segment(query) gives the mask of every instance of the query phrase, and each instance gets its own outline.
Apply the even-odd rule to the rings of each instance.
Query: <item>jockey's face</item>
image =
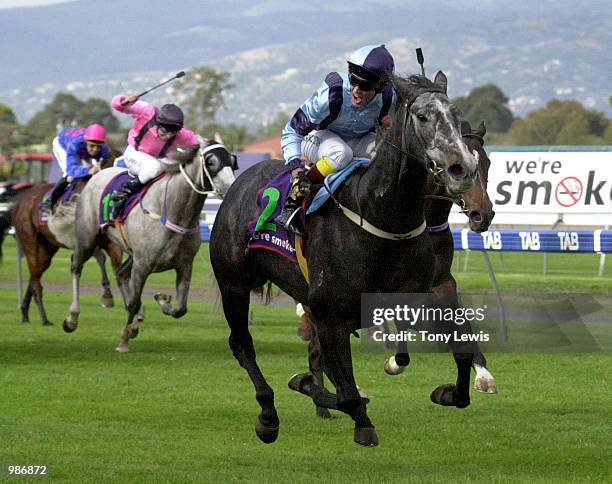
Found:
[[[89,155],[93,157],[96,157],[99,153],[102,147],[101,143],[90,142],[86,142],[86,148]]]
[[[357,108],[365,106],[375,97],[376,93],[375,89],[373,88],[370,90],[364,90],[358,85],[351,85],[352,105]]]
[[[174,127],[167,127],[163,125],[158,125],[158,131],[157,129],[159,139],[165,142],[168,141],[173,138],[177,134],[178,130],[178,128]]]

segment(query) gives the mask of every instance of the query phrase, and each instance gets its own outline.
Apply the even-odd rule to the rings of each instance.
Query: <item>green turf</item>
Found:
[[[373,398],[368,410],[382,441],[377,449],[361,448],[352,442],[353,428],[350,418],[339,414],[330,422],[316,419],[310,400],[287,389],[287,381],[293,372],[306,371],[306,344],[295,337],[295,319],[292,307],[254,305],[252,331],[262,369],[275,391],[281,426],[278,442],[270,445],[259,443],[253,428],[258,409],[250,381],[227,347],[227,328],[221,314],[205,298],[193,298],[189,313],[180,321],[161,315],[147,294],[147,318],[130,354],[114,353],[124,316],[122,308],[101,309],[97,294],[83,294],[81,324],[75,333],[65,334],[59,324],[67,312],[69,301],[67,290],[46,290],[47,313],[56,326],[43,328],[33,307],[30,324],[20,324],[15,291],[7,286],[15,274],[14,254],[9,240],[4,264],[0,269],[0,307],[0,464],[48,464],[54,482],[209,482],[238,481],[267,482],[405,482],[503,482],[612,481],[611,363],[610,353],[558,354],[488,354],[500,391],[499,395],[472,394],[472,405],[464,410],[434,406],[428,398],[433,387],[455,379],[455,366],[448,354],[414,354],[408,372],[395,378],[383,373],[381,355],[364,353],[355,341],[355,371],[359,382]],[[68,285],[68,252],[62,251],[44,279],[50,283]],[[206,250],[202,250],[194,279],[194,294],[211,292]],[[576,266],[567,276],[586,289],[599,280],[589,268]],[[154,275],[151,286],[162,287],[173,285],[173,274]],[[93,263],[84,274],[84,283],[95,285],[100,277]],[[477,257],[473,257],[473,273],[460,274],[460,285],[476,277]],[[531,276],[524,275],[517,289],[529,287]],[[546,281],[557,280],[554,273]]]

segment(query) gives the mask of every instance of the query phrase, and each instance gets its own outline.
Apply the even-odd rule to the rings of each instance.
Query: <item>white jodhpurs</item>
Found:
[[[126,149],[123,156],[125,164],[131,176],[137,176],[140,182],[144,184],[159,175],[164,169],[161,161],[157,158],[146,153],[138,151],[130,145]]]
[[[62,172],[62,177],[65,177],[67,172],[67,153],[65,149],[60,145],[59,137],[54,137],[52,144],[52,151],[53,155],[57,162]]]
[[[375,133],[368,133],[361,137],[345,141],[336,134],[328,130],[321,130],[309,133],[303,140],[301,146],[302,153],[308,162],[315,163],[325,155],[330,159],[336,171],[345,167],[356,157],[361,157],[370,158],[375,148]]]

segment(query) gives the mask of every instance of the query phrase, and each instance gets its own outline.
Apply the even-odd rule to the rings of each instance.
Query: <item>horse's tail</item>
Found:
[[[18,182],[7,188],[0,196],[0,202],[4,205],[5,209],[0,214],[0,262],[2,262],[3,253],[2,250],[2,246],[6,233],[12,224],[11,219],[11,214],[20,198],[33,186],[32,183],[26,182]]]
[[[0,262],[2,262],[3,258],[2,245],[7,232],[11,225],[10,215],[10,211],[6,211],[0,214]]]
[[[256,294],[264,301],[264,305],[270,304],[272,296],[272,282],[268,281],[267,283],[259,287],[253,289],[252,292]]]

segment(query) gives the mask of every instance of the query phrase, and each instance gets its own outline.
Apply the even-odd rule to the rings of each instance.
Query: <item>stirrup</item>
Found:
[[[285,223],[284,224],[285,229],[286,229],[296,234],[296,235],[305,236],[306,234],[295,224],[292,222],[296,221],[296,216],[299,212],[301,209],[301,207],[298,207],[289,217]]]

